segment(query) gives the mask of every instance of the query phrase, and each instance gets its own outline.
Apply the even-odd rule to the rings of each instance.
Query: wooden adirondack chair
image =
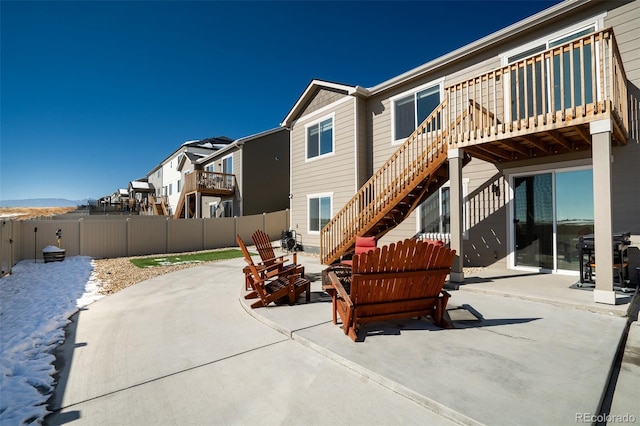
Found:
[[[245,299],[250,299],[259,298],[259,300],[253,303],[250,307],[254,308],[266,306],[273,302],[283,300],[287,300],[289,305],[293,305],[300,294],[306,291],[306,302],[310,302],[310,281],[301,277],[299,271],[290,271],[285,275],[281,275],[267,276],[267,267],[263,264],[255,264],[246,246],[240,236],[237,234],[237,242],[243,253],[246,261],[248,265],[245,269],[245,278],[249,283],[253,290],[245,296]]]
[[[293,263],[286,264],[287,259],[283,256],[276,256],[268,234],[261,230],[256,230],[252,235],[252,239],[260,256],[262,262],[267,268],[267,276],[283,275],[287,275],[290,273],[299,273],[304,279],[304,267],[297,263],[297,254],[293,252]]]
[[[334,324],[339,314],[345,333],[355,341],[362,325],[372,322],[429,315],[435,324],[446,329],[448,325],[443,317],[450,294],[442,289],[446,278],[449,273],[455,256],[455,250],[416,240],[406,240],[353,256],[352,272],[341,280],[335,271],[329,271],[327,275],[330,281]]]

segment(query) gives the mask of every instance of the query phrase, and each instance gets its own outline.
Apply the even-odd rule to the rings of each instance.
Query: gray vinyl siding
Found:
[[[628,88],[631,100],[630,105],[630,139],[626,146],[614,147],[612,151],[613,155],[612,174],[613,184],[612,193],[614,232],[630,232],[634,235],[632,239],[636,245],[640,245],[640,134],[639,127],[640,71],[640,1],[636,1],[622,5],[609,11],[605,21],[605,26],[613,28],[629,83]]]
[[[289,209],[289,184],[290,180],[289,167],[290,162],[289,147],[289,133],[285,128],[277,132],[246,142],[238,153],[239,157],[237,163],[240,170],[236,175],[242,177],[243,183],[242,187],[243,215],[252,215]],[[236,158],[234,158],[234,167],[236,167]]]
[[[366,100],[357,97],[356,102],[357,127],[358,131],[357,136],[357,163],[358,170],[357,187],[361,187],[370,177],[372,174],[372,167],[371,150],[369,149],[370,143],[369,133],[367,127]]]
[[[291,131],[291,154],[292,158],[291,175],[291,226],[301,238],[305,250],[313,252],[318,251],[320,243],[319,234],[308,234],[307,199],[307,194],[333,193],[332,206],[332,215],[338,212],[355,193],[356,182],[355,171],[355,142],[354,107],[355,99],[351,98],[321,113],[298,119]],[[333,155],[316,159],[306,160],[306,146],[305,125],[316,121],[327,116],[334,112],[334,125],[333,129],[335,145]]]
[[[300,116],[305,116],[314,112],[318,110],[339,100],[347,95],[347,93],[343,91],[327,89],[328,88],[321,88],[301,113]]]

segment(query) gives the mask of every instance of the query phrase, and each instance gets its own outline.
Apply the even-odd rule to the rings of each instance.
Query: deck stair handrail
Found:
[[[379,223],[402,203],[412,203],[403,213],[404,218],[433,190],[428,188],[445,164],[448,148],[464,148],[474,156],[490,161],[514,160],[535,150],[548,155],[549,145],[541,144],[528,136],[537,132],[551,132],[559,127],[583,124],[603,118],[613,118],[615,143],[627,143],[629,123],[626,76],[613,31],[609,28],[579,37],[473,78],[455,83],[445,88],[444,100],[418,127],[382,167],[376,172],[326,225],[321,231],[320,238],[321,261],[325,264],[333,263],[354,246],[357,236],[382,235],[390,230],[389,226],[378,230]],[[565,139],[552,134],[550,138],[561,148],[567,151],[573,148]],[[530,146],[520,146],[507,139],[516,137],[526,139]],[[501,141],[513,150],[488,145],[496,141]],[[589,135],[584,134],[583,141],[590,143]],[[412,201],[406,197],[417,194]]]
[[[437,170],[447,158],[447,144],[443,142],[449,129],[442,130],[442,117],[447,116],[447,102],[444,101],[424,120],[405,142],[326,225],[321,231],[321,261],[326,265],[338,260],[339,256],[355,244],[356,237],[372,234],[379,236],[384,232],[375,231],[376,224],[387,215],[416,188],[419,183],[424,185],[423,189],[425,193],[431,180],[435,179]],[[409,207],[407,214],[417,206],[417,202]]]

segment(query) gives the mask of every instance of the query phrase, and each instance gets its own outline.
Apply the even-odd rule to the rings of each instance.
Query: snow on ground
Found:
[[[0,425],[11,425],[40,423],[48,413],[46,403],[54,388],[54,349],[64,341],[64,328],[69,322],[69,318],[81,308],[102,297],[98,292],[100,284],[92,275],[93,269],[91,257],[75,256],[60,262],[43,263],[42,259],[36,262],[32,259],[19,262],[12,270],[12,274],[0,279]]]

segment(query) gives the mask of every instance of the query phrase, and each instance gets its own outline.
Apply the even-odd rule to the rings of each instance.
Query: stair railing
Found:
[[[446,159],[447,144],[443,142],[447,130],[443,131],[443,118],[448,116],[446,99],[428,116],[379,170],[365,183],[354,196],[327,224],[321,231],[321,259],[324,264],[332,262],[345,248],[354,244],[357,236],[366,235],[378,221],[386,215],[421,182],[436,169],[435,164],[439,164]]]

